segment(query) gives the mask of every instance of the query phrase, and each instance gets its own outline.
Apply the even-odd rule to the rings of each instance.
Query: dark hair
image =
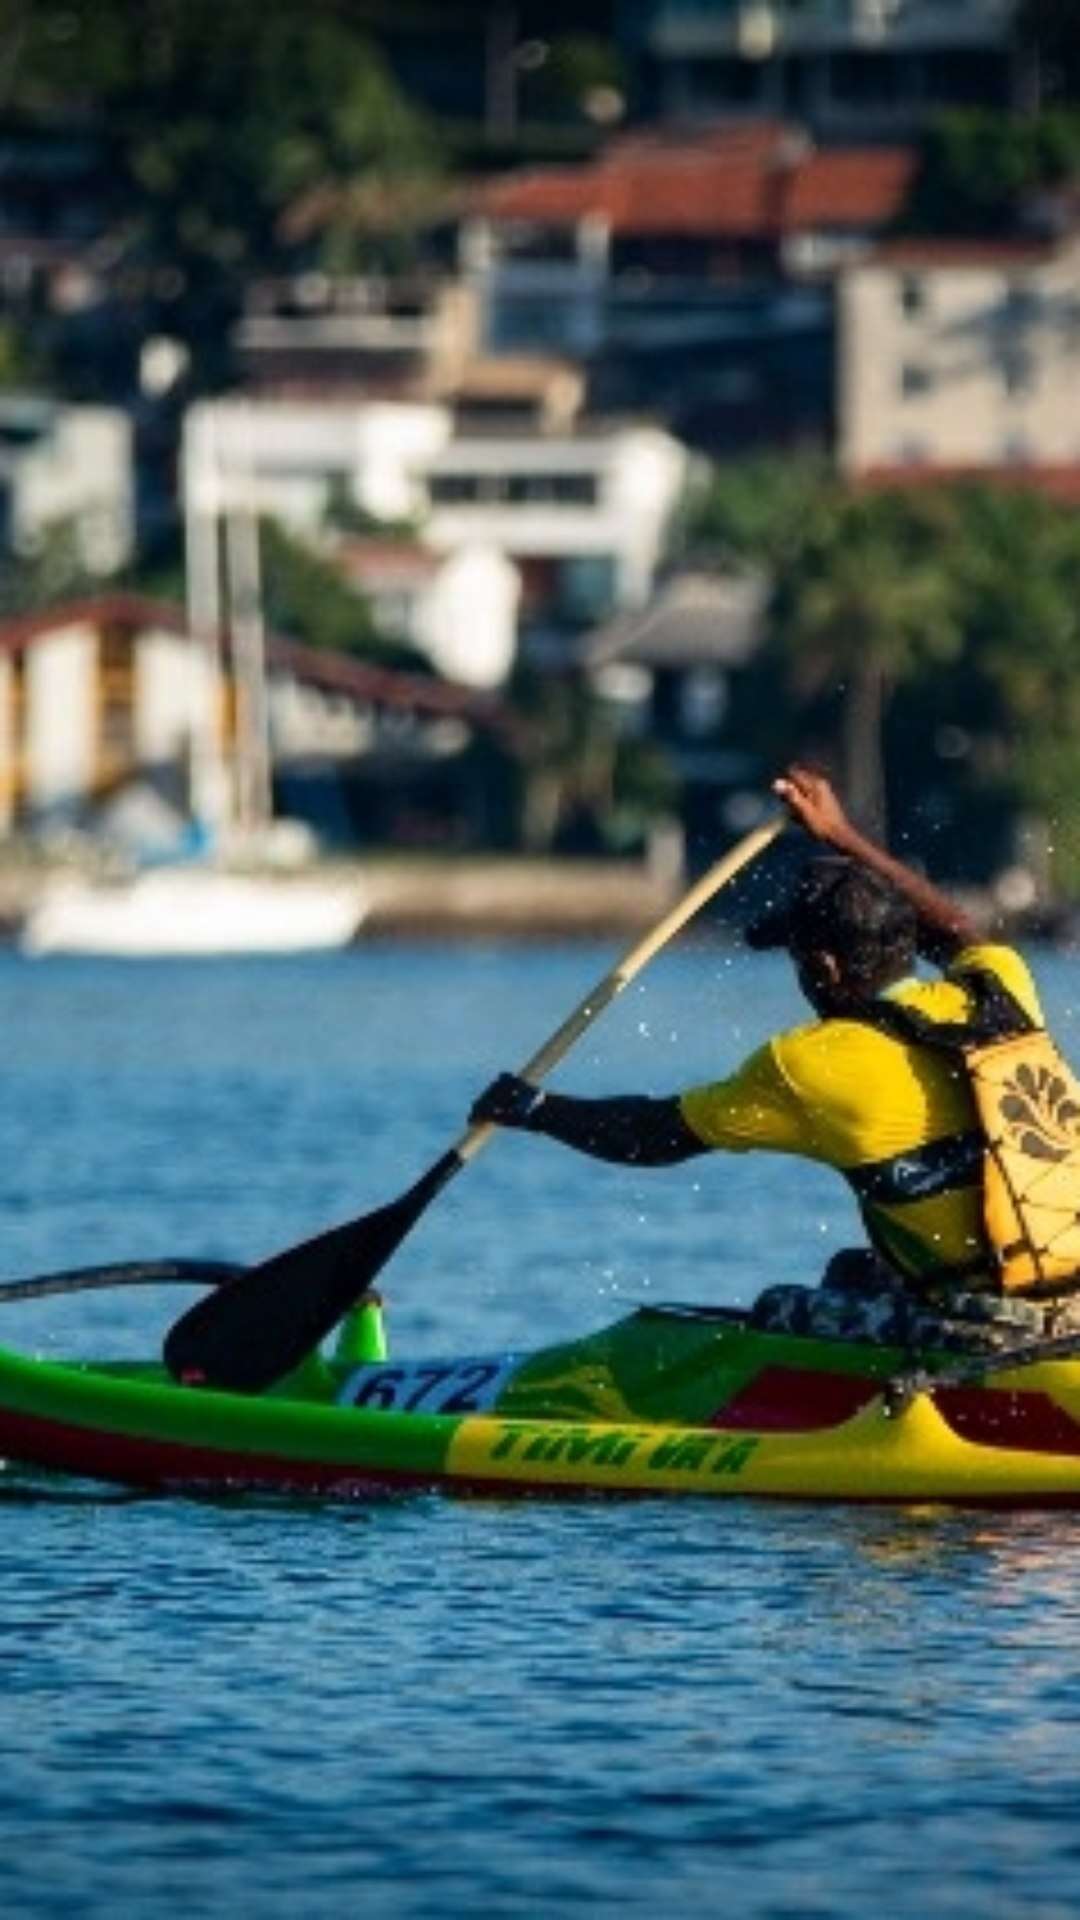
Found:
[[[755,949],[785,946],[799,958],[822,950],[832,953],[841,964],[846,987],[859,997],[871,996],[912,968],[917,949],[917,921],[913,907],[895,887],[862,865],[840,856],[825,856],[808,861],[800,876],[792,899],[784,906],[764,915],[746,929],[746,942]]]

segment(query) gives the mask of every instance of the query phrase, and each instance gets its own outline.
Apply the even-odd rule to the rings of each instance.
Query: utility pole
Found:
[[[519,9],[513,0],[498,0],[489,14],[486,30],[486,97],[485,124],[488,135],[494,141],[512,140],[517,131],[517,68],[516,59],[519,36]]]

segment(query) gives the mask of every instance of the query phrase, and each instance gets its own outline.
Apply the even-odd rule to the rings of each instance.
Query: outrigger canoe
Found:
[[[397,1362],[386,1353],[379,1307],[370,1304],[351,1319],[333,1354],[319,1353],[271,1391],[251,1396],[176,1384],[157,1362],[56,1363],[0,1350],[0,1453],[10,1465],[41,1467],[140,1489],[219,1495],[254,1490],[337,1497],[366,1497],[419,1489],[487,1495],[682,1494],[830,1500],[1080,1507],[1080,1359],[1049,1359],[970,1381],[926,1376],[906,1394],[890,1390],[906,1361],[896,1350],[754,1331],[736,1312],[677,1306],[645,1307],[586,1337],[529,1354]]]

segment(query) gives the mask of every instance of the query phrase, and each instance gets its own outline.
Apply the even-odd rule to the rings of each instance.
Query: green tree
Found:
[[[1025,116],[984,109],[951,111],[934,118],[923,135],[915,180],[901,224],[907,231],[962,236],[991,236],[1015,226],[1024,198],[1038,189],[1058,185],[1080,173],[1080,111],[1060,109]]]
[[[643,838],[652,819],[673,812],[678,785],[663,753],[652,745],[621,740],[609,708],[578,674],[559,675],[519,666],[511,681],[508,697],[516,719],[513,733],[519,785],[518,836],[528,852],[610,850]]]
[[[940,505],[932,499],[897,494],[853,495],[823,462],[765,459],[743,461],[714,474],[691,495],[684,512],[682,541],[686,556],[766,568],[772,579],[769,641],[765,655],[738,701],[742,713],[748,703],[764,761],[772,763],[823,730],[836,757],[850,805],[866,824],[881,829],[885,816],[884,727],[894,690],[920,673],[925,663],[950,659],[961,648],[952,587],[944,559],[945,544]]]
[[[0,388],[22,388],[46,382],[48,373],[47,362],[38,343],[27,329],[18,327],[13,320],[8,319],[0,323]]]
[[[926,502],[896,494],[852,495],[835,490],[830,514],[819,516],[777,577],[774,612],[795,690],[811,697],[831,683],[842,695],[839,746],[841,778],[853,814],[879,833],[885,824],[884,727],[889,704],[897,686],[956,656],[962,644],[955,590],[938,543],[934,517]]]
[[[9,4],[6,34],[0,26],[0,66],[9,105],[33,117],[92,116],[105,125],[114,156],[117,209],[128,222],[131,269],[142,273],[148,302],[161,308],[156,321],[189,341],[205,374],[221,372],[212,351],[239,302],[245,277],[280,256],[282,213],[296,197],[317,185],[343,191],[355,181],[383,208],[389,187],[432,174],[437,154],[424,118],[403,97],[376,48],[344,10],[320,0],[299,7],[276,0],[97,0],[66,0],[65,6]],[[393,246],[400,254],[408,219],[396,215]]]
[[[1080,891],[1080,524],[1074,511],[1032,493],[972,488],[957,496],[961,532],[950,553],[966,640],[966,663],[973,680],[971,706],[981,716],[984,748],[989,744],[992,771],[1019,816],[1036,826],[1047,853],[1045,880],[1072,898]]]
[[[826,461],[810,457],[783,457],[767,454],[700,471],[689,483],[672,538],[677,559],[735,567],[780,566],[804,541],[810,524],[831,511],[834,483],[833,471]]]
[[[272,520],[261,522],[260,535],[265,620],[271,628],[313,646],[350,653],[389,666],[429,675],[432,671],[428,657],[409,642],[386,637],[376,628],[369,603],[346,583],[331,561]]]
[[[931,860],[943,848],[951,871],[984,882],[1014,856],[1019,826],[1046,851],[1042,879],[1066,898],[1080,898],[1080,519],[1074,509],[1017,487],[935,486],[904,492],[852,495],[833,476],[804,469],[784,472],[757,460],[712,474],[683,520],[686,553],[767,566],[772,579],[769,631],[762,655],[736,683],[729,725],[732,737],[770,768],[794,751],[819,753],[840,767],[850,802],[868,823],[880,822],[886,759],[891,790],[904,792],[904,823],[915,823],[908,844]]]
[[[45,528],[29,548],[22,551],[9,551],[0,556],[0,614],[8,617],[102,591],[102,581],[90,573],[84,558],[76,522],[70,519],[60,519]]]

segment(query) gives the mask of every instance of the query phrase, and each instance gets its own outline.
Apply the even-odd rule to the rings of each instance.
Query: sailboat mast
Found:
[[[238,412],[226,521],[226,552],[231,638],[236,694],[236,791],[238,823],[242,832],[253,836],[270,825],[273,809],[265,629],[262,604],[262,576],[250,409],[245,406]]]
[[[189,720],[190,742],[190,806],[195,818],[214,840],[229,823],[231,805],[225,766],[221,727],[222,664],[219,518],[221,509],[215,417],[211,406],[193,408],[185,426],[182,462],[188,631],[201,656],[201,669],[193,678]]]

